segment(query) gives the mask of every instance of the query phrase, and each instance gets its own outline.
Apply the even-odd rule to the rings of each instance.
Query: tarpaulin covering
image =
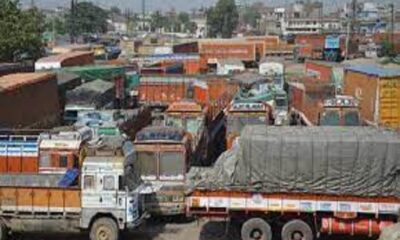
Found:
[[[257,191],[269,193],[293,192],[302,193],[350,195],[361,196],[393,196],[400,197],[400,136],[395,132],[365,127],[267,127],[258,125],[245,127],[239,142],[229,151],[224,153],[217,161],[214,167],[206,170],[195,169],[189,173],[191,187],[211,189],[231,189],[247,191]]]
[[[62,70],[63,72],[72,73],[80,76],[83,80],[88,81],[92,81],[98,79],[100,79],[108,81],[113,81],[115,77],[120,77],[125,78],[125,69],[123,66],[101,65],[92,65],[90,66],[85,66],[75,67],[63,68]]]
[[[108,82],[101,80],[96,80],[91,82],[85,83],[71,91],[68,91],[66,96],[67,100],[67,105],[76,105],[93,106],[97,108],[103,107],[113,101],[114,91],[114,83]]]

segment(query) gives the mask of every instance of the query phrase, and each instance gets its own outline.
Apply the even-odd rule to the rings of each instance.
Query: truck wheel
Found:
[[[260,218],[254,218],[249,220],[244,223],[241,229],[241,236],[242,240],[271,240],[272,238],[272,233],[270,225],[267,222]]]
[[[95,221],[90,230],[90,240],[118,240],[119,236],[119,231],[118,227],[116,223],[113,219],[109,218],[100,218],[96,220]]]
[[[292,220],[284,225],[281,235],[282,236],[282,240],[313,240],[313,233],[309,225],[303,221],[299,220]]]

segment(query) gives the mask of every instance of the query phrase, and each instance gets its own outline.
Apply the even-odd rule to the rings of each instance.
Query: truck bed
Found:
[[[22,187],[0,186],[0,215],[59,215],[79,214],[81,210],[81,191],[77,188],[67,188],[45,187]]]
[[[186,199],[187,212],[191,215],[204,216],[225,216],[233,212],[258,212],[262,213],[269,212],[285,213],[283,212],[302,213],[300,212],[313,213],[319,212],[324,213],[332,213],[336,214],[340,213],[353,214],[371,214],[376,216],[385,214],[396,216],[400,205],[400,199],[392,197],[361,197],[333,195],[300,194],[280,193],[257,193],[229,190],[214,191],[197,189],[190,194]]]

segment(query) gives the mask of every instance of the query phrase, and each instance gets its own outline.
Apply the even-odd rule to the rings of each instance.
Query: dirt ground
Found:
[[[226,235],[226,226],[224,222],[218,220],[214,220],[205,220],[185,222],[162,220],[150,221],[139,229],[124,235],[120,240],[240,240],[240,231],[239,226],[231,225]],[[35,235],[37,236],[28,235],[30,236],[19,236],[13,239],[18,240],[55,240],[53,239],[62,240],[88,240],[87,236],[79,235],[81,236],[74,235],[62,236],[58,235],[46,236]],[[372,239],[364,237],[362,238],[340,236],[338,237],[322,237],[321,240],[361,240]]]

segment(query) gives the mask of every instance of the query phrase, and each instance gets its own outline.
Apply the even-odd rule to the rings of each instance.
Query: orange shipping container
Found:
[[[365,65],[356,65],[345,68],[344,93],[347,95],[353,96],[360,101],[361,115],[362,119],[376,125],[385,126],[395,128],[400,128],[400,69],[384,69],[377,66]]]
[[[200,57],[208,63],[214,63],[218,59],[236,59],[244,61],[256,61],[256,48],[254,43],[243,41],[236,41],[232,40],[226,41],[221,41],[215,40],[217,41],[204,41],[199,43],[199,51]]]

